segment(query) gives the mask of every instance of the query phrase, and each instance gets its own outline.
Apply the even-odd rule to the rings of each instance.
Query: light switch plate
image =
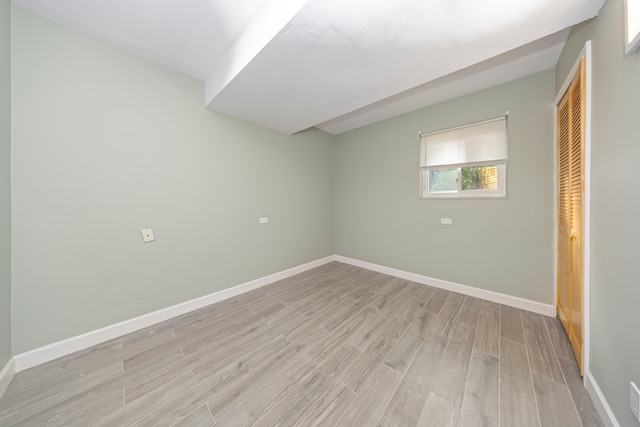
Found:
[[[452,223],[452,218],[441,218],[441,224],[447,225],[451,225]]]
[[[155,240],[152,229],[148,228],[149,229],[145,229],[141,230],[141,232],[143,239],[144,242],[147,243]]]
[[[259,223],[261,224],[265,224],[269,222],[269,218],[267,217],[260,217],[259,219]]]

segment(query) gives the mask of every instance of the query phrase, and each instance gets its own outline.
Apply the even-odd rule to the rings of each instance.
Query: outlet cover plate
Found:
[[[143,239],[144,242],[147,243],[155,240],[152,229],[148,228],[149,229],[145,229],[141,230],[141,232]]]

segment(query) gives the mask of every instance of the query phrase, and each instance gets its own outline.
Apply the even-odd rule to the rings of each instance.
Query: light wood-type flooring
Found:
[[[0,401],[0,426],[94,426],[372,426],[397,427],[420,426],[587,427],[602,425],[581,381],[566,335],[556,319],[334,262],[290,278],[16,374]]]

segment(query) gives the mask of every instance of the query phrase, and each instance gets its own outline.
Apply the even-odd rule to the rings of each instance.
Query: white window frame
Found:
[[[507,196],[507,153],[508,147],[507,116],[500,117],[437,131],[425,133],[420,133],[420,198],[424,199],[441,198],[455,198],[459,199],[476,198],[503,198]],[[497,155],[487,154],[487,160],[471,162],[467,161],[451,163],[445,161],[435,160],[429,156],[429,145],[430,137],[439,136],[452,137],[451,142],[452,146],[465,145],[469,146],[470,142],[459,139],[458,130],[463,130],[467,133],[472,135],[474,130],[483,128],[492,122],[504,121],[504,133],[497,139],[504,138],[498,143],[501,154]],[[462,168],[474,166],[498,166],[498,189],[491,189],[462,190]],[[457,169],[457,191],[429,191],[429,170]]]
[[[640,0],[625,0],[624,5],[625,44],[625,54],[628,55],[635,53],[640,47]]]

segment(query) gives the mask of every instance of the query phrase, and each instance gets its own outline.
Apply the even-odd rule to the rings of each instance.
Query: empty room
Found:
[[[0,0],[0,426],[367,426],[640,427],[640,282],[638,278],[640,191],[640,0],[402,1],[256,0],[109,1],[85,0]]]

